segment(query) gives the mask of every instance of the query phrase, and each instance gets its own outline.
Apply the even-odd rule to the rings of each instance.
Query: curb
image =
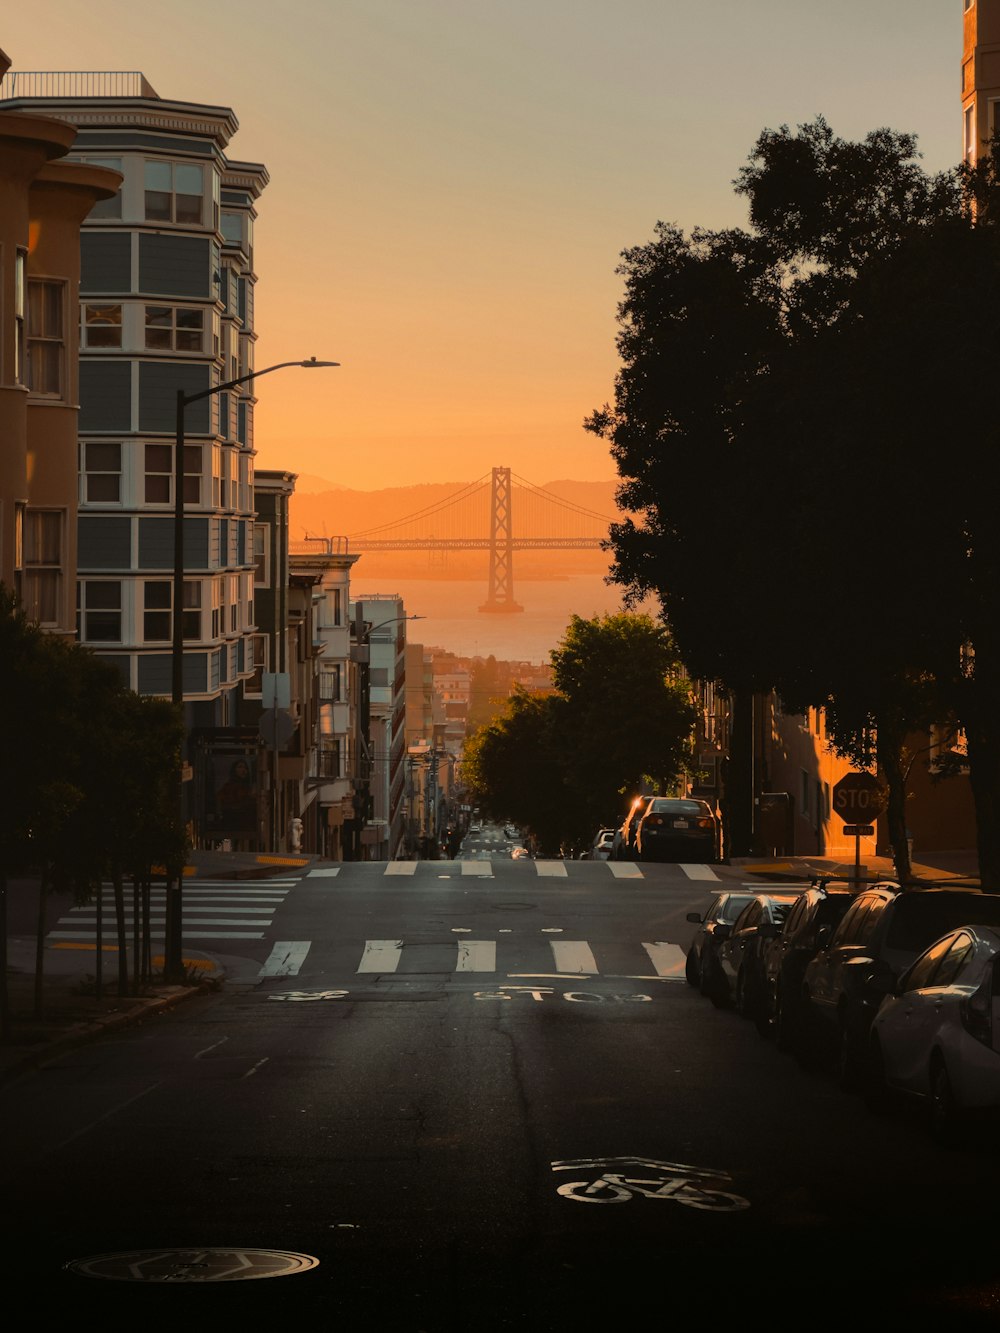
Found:
[[[163,988],[154,996],[137,998],[130,1008],[96,1018],[91,1021],[78,1024],[62,1032],[50,1041],[38,1044],[20,1057],[15,1057],[0,1070],[0,1084],[43,1067],[66,1052],[117,1029],[140,1023],[151,1015],[169,1010],[187,998],[208,991],[209,986],[175,987]]]

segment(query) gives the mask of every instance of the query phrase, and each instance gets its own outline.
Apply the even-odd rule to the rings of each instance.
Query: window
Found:
[[[249,697],[259,697],[262,693],[262,675],[268,669],[269,647],[269,642],[267,634],[256,634],[251,637],[250,644],[250,664],[253,670],[253,676],[244,682],[244,696]]]
[[[88,219],[102,218],[120,219],[122,215],[122,204],[121,189],[110,199],[100,200],[93,206],[88,215]],[[123,172],[123,163],[121,157],[89,157],[85,160],[95,165]]]
[[[224,210],[221,214],[221,224],[220,229],[224,240],[227,244],[241,246],[243,242],[242,214]]]
[[[202,636],[202,584],[198,581],[184,581],[183,588],[182,634],[184,640],[200,640]]]
[[[341,664],[321,664],[320,671],[320,700],[326,702],[341,702]]]
[[[84,458],[84,500],[89,503],[118,503],[121,499],[121,445],[117,443],[86,442],[83,446]]]
[[[14,321],[15,327],[14,358],[14,377],[17,384],[25,383],[25,317],[26,299],[25,292],[26,252],[18,248],[15,259]]]
[[[173,499],[174,446],[159,444],[145,444],[144,449],[145,473],[144,496],[147,504],[170,504]],[[184,504],[199,504],[201,499],[201,475],[202,445],[184,445]]]
[[[64,317],[65,283],[60,281],[29,279],[27,285],[27,384],[32,393],[61,398],[64,392],[65,344],[64,335]]]
[[[168,581],[161,580],[144,582],[144,604],[143,637],[145,641],[170,641],[172,637],[172,584]]]
[[[239,575],[229,575],[228,580],[228,594],[230,611],[229,622],[229,633],[237,633],[239,626]]]
[[[121,583],[86,581],[79,584],[79,630],[81,639],[85,642],[122,642],[122,614]]]
[[[81,342],[87,348],[103,347],[121,348],[122,344],[123,307],[119,304],[111,305],[85,304],[83,308],[82,335]]]
[[[202,309],[194,307],[147,306],[145,308],[145,345],[147,349],[201,352],[203,348],[204,314]]]
[[[169,504],[172,498],[173,446],[158,444],[145,444],[144,449],[145,473],[144,495],[145,503],[150,504],[162,503]]]
[[[974,163],[976,154],[975,127],[975,103],[965,108],[964,117],[964,154],[967,162]]]
[[[147,220],[195,224],[201,224],[204,184],[202,166],[148,160],[145,164],[145,216]]]
[[[54,624],[59,622],[59,598],[61,587],[61,561],[63,518],[62,511],[36,511],[26,509],[23,519],[23,595],[24,609],[29,618],[41,624]]]
[[[253,556],[256,570],[254,582],[256,586],[270,587],[270,564],[268,544],[269,530],[269,524],[255,523],[253,531]]]
[[[804,770],[800,770],[800,804],[801,808],[800,812],[803,818],[808,820],[810,815],[810,781],[809,774]]]
[[[223,631],[224,619],[223,596],[223,581],[219,579],[212,582],[212,600],[211,637],[215,639],[220,638]]]

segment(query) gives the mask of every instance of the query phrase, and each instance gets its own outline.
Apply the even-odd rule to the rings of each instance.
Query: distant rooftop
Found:
[[[159,100],[159,96],[141,72],[137,71],[19,71],[9,70],[0,81],[0,100],[20,98],[98,98],[121,97],[154,99]]]

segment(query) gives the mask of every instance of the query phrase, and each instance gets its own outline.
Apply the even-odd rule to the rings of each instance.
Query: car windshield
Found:
[[[664,813],[697,815],[705,813],[705,809],[701,802],[678,799],[664,799],[652,801],[647,813]]]
[[[1000,924],[1000,894],[983,895],[945,891],[940,893],[926,894],[912,891],[897,901],[886,940],[887,946],[894,949],[923,951],[929,944],[952,929],[972,921],[996,925]]]
[[[754,900],[755,895],[749,894],[730,894],[720,906],[717,915],[718,919],[728,922],[732,922],[750,902]]]

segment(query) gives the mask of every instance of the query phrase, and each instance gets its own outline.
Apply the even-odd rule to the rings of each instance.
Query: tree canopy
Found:
[[[967,729],[980,832],[980,868],[1000,872],[1000,836],[994,815],[1000,802],[1000,738],[995,708],[1000,662],[995,604],[1000,538],[984,485],[994,433],[993,369],[1000,346],[997,148],[979,165],[930,176],[920,166],[914,137],[881,128],[850,144],[820,119],[793,132],[786,127],[761,133],[734,187],[748,200],[749,228],[686,234],[660,222],[650,243],[623,252],[615,401],[593,413],[585,426],[608,440],[621,478],[618,505],[631,516],[612,526],[613,576],[632,598],[655,592],[688,670],[733,691],[777,689],[791,707],[826,707],[839,742],[863,760],[867,743],[896,746],[908,727],[954,713]]]
[[[505,713],[468,738],[463,755],[463,778],[482,807],[499,820],[511,819],[534,832],[545,847],[588,845],[598,827],[620,820],[629,797],[643,786],[670,791],[690,765],[694,715],[688,684],[669,633],[650,616],[625,612],[586,620],[574,615],[560,644],[551,654],[556,694],[538,697],[518,688]]]

